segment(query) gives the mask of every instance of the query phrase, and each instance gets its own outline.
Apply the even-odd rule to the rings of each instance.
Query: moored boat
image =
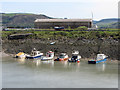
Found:
[[[66,53],[61,53],[58,58],[53,61],[64,61],[68,60],[69,57],[68,56]]]
[[[78,62],[79,64],[81,57],[82,56],[80,56],[78,51],[76,51],[72,53],[72,57],[67,60],[70,62]]]
[[[96,64],[101,62],[105,62],[106,61],[108,56],[107,56],[104,54],[97,54],[97,58],[94,60],[90,60],[89,59],[88,64]]]
[[[49,50],[46,54],[46,56],[42,56],[41,59],[41,61],[50,60],[52,60],[54,57],[54,52],[50,51]]]
[[[15,58],[25,58],[26,56],[27,55],[23,52],[19,52],[19,53],[15,55]]]
[[[64,30],[64,27],[59,27],[57,26],[53,28],[56,30]]]
[[[28,59],[41,58],[39,57],[43,56],[43,52],[42,54],[39,50],[38,52],[35,48],[31,51],[31,54],[26,56],[27,60]]]

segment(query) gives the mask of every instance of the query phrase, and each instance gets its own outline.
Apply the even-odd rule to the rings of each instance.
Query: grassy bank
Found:
[[[41,51],[44,53],[45,53],[50,50],[54,51],[56,55],[57,54],[60,54],[58,53],[64,52],[68,53],[70,55],[73,50],[77,50],[79,51],[82,58],[92,58],[96,56],[96,54],[101,53],[103,53],[110,57],[110,59],[114,59],[118,60],[119,59],[118,54],[119,50],[118,49],[119,45],[120,33],[116,31],[70,31],[72,32],[64,31],[3,31],[2,34],[2,41],[3,45],[2,47],[5,52],[5,53],[14,54],[18,53],[20,49],[24,51],[26,53],[30,53],[33,48],[37,48],[36,49]],[[8,38],[9,35],[16,34],[21,34],[19,33],[23,34],[27,33],[31,33],[33,34],[24,39],[20,39],[10,40]],[[57,42],[53,45],[49,44],[54,41]]]
[[[51,39],[66,38],[79,38],[92,39],[103,38],[108,39],[106,38],[120,39],[120,32],[118,31],[70,31],[72,32],[66,31],[32,31],[34,30],[26,31],[22,31],[18,30],[20,31],[2,31],[2,38],[4,39],[8,37],[9,35],[14,34],[21,34],[30,33],[34,33],[27,38],[40,39],[38,38],[42,39],[40,38],[47,39]]]

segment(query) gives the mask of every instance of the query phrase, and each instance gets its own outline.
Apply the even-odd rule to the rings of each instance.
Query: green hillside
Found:
[[[34,26],[34,20],[37,19],[51,19],[53,18],[42,14],[37,15],[39,14],[25,13],[1,13],[2,15],[2,23],[4,27],[14,27],[19,28],[19,27],[23,28],[21,27],[28,28],[33,28]],[[116,18],[112,18],[108,19],[103,19],[99,21],[93,21],[94,24],[98,25],[99,28],[118,28],[118,19]]]
[[[118,28],[118,19],[116,18],[111,18],[109,19],[103,19],[99,21],[94,21],[93,23],[97,25],[98,25],[99,28]]]
[[[39,18],[40,19],[49,19],[52,18],[45,15],[39,14],[41,15],[26,13],[6,13],[8,14],[2,13],[2,18],[3,26],[8,27],[34,27],[34,20]]]

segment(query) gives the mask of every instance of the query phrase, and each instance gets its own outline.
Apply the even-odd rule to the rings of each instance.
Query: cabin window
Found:
[[[73,59],[77,59],[77,56],[72,56]]]
[[[64,58],[64,55],[60,55],[60,58]]]
[[[34,52],[34,55],[38,54]]]

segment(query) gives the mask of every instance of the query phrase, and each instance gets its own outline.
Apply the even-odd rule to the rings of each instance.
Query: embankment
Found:
[[[19,52],[20,49],[26,53],[30,53],[33,48],[37,48],[35,49],[39,50],[44,53],[50,50],[54,51],[56,55],[57,55],[62,52],[65,52],[69,54],[70,55],[73,50],[78,50],[80,54],[82,57],[83,58],[93,58],[95,57],[97,53],[103,53],[109,56],[110,59],[113,59],[118,60],[119,59],[118,54],[119,56],[119,51],[118,49],[119,45],[119,41],[111,38],[103,39],[93,39],[77,38],[66,38],[52,39],[48,40],[50,39],[42,39],[38,38],[40,39],[35,38],[33,39],[27,38],[29,39],[23,39],[13,40],[3,39],[2,42],[2,47],[5,53],[11,54],[15,54]],[[56,43],[53,45],[49,44],[52,42],[54,41]]]

